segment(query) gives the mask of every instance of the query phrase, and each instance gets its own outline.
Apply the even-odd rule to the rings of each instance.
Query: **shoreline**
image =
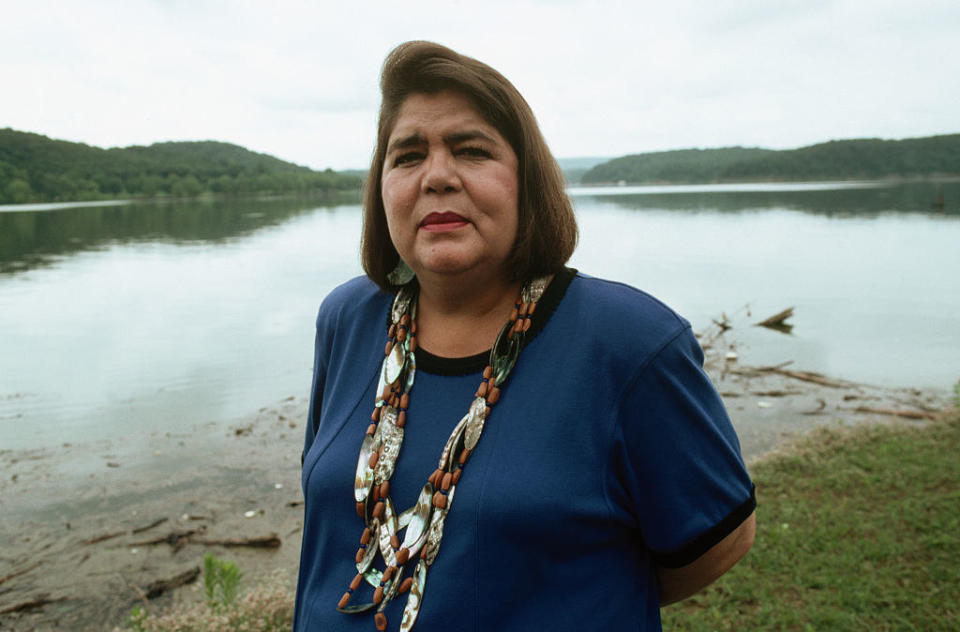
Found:
[[[0,611],[21,604],[48,602],[38,607],[0,615],[0,628],[18,630],[103,630],[122,623],[133,607],[148,602],[151,612],[183,601],[193,602],[203,594],[201,580],[167,591],[156,599],[145,600],[146,587],[159,580],[167,580],[200,566],[204,552],[236,562],[245,575],[241,589],[277,570],[294,588],[299,558],[302,518],[300,455],[307,397],[291,397],[243,418],[198,426],[188,433],[153,433],[137,455],[119,449],[125,438],[25,451],[0,450]],[[818,426],[892,421],[901,412],[923,418],[948,405],[948,394],[929,390],[875,387],[804,372],[791,366],[751,367],[730,356],[738,346],[721,335],[700,339],[707,356],[705,367],[723,397],[740,438],[743,455],[749,466]],[[261,541],[276,536],[279,547],[225,546],[223,540]]]

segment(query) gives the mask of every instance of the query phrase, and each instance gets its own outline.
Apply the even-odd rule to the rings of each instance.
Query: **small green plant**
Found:
[[[135,632],[145,632],[143,627],[147,614],[146,609],[139,605],[135,605],[132,609],[126,621],[126,628]]]
[[[960,408],[960,379],[953,387],[954,394],[953,403],[955,408]]]
[[[234,603],[238,590],[238,586],[243,574],[235,563],[219,559],[208,552],[204,557],[204,582],[206,601],[210,608],[214,610],[223,607],[229,607]]]

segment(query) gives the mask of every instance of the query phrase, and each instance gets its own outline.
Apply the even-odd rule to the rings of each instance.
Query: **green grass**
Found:
[[[752,468],[758,496],[758,531],[752,551],[730,572],[697,596],[663,610],[664,630],[787,630],[960,631],[960,411],[924,427],[876,426],[816,431],[786,454],[768,458]]]

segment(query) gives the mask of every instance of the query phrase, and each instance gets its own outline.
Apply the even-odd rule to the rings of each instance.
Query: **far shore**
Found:
[[[0,450],[0,611],[27,604],[21,611],[0,614],[0,628],[40,630],[103,630],[119,624],[135,605],[148,603],[151,610],[200,597],[202,582],[194,581],[147,600],[146,589],[151,583],[176,577],[201,565],[206,551],[236,562],[246,575],[246,584],[277,570],[294,586],[299,555],[302,520],[300,457],[307,398],[294,396],[227,424],[209,424],[180,435],[159,432],[150,438],[148,452],[120,457],[124,436],[100,443],[72,444],[31,451]],[[724,398],[740,437],[743,453],[749,465],[817,426],[902,419],[919,424],[949,404],[947,393],[908,388],[879,388],[803,371],[800,366],[752,367],[739,355],[736,343],[712,333],[701,338],[707,353],[707,369]],[[279,547],[249,546],[254,543],[277,543]]]

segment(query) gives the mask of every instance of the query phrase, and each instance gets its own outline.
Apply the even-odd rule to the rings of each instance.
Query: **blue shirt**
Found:
[[[528,631],[537,629],[626,631],[660,630],[656,565],[682,566],[696,559],[746,519],[755,507],[752,485],[741,458],[739,443],[718,394],[702,369],[703,354],[687,322],[657,300],[634,288],[565,270],[556,276],[538,305],[526,345],[456,489],[439,553],[429,573],[416,630]],[[392,298],[365,278],[355,279],[332,291],[318,315],[314,380],[304,454],[305,517],[294,630],[372,630],[372,613],[349,616],[335,607],[356,572],[354,558],[364,525],[354,510],[353,487],[359,447],[369,423],[386,336],[387,314]],[[460,359],[439,359],[420,349],[402,449],[389,488],[398,512],[413,506],[453,427],[467,411],[487,360],[486,354]],[[398,628],[407,596],[401,594],[386,609],[389,631]],[[369,602],[372,590],[364,584],[350,603]]]

